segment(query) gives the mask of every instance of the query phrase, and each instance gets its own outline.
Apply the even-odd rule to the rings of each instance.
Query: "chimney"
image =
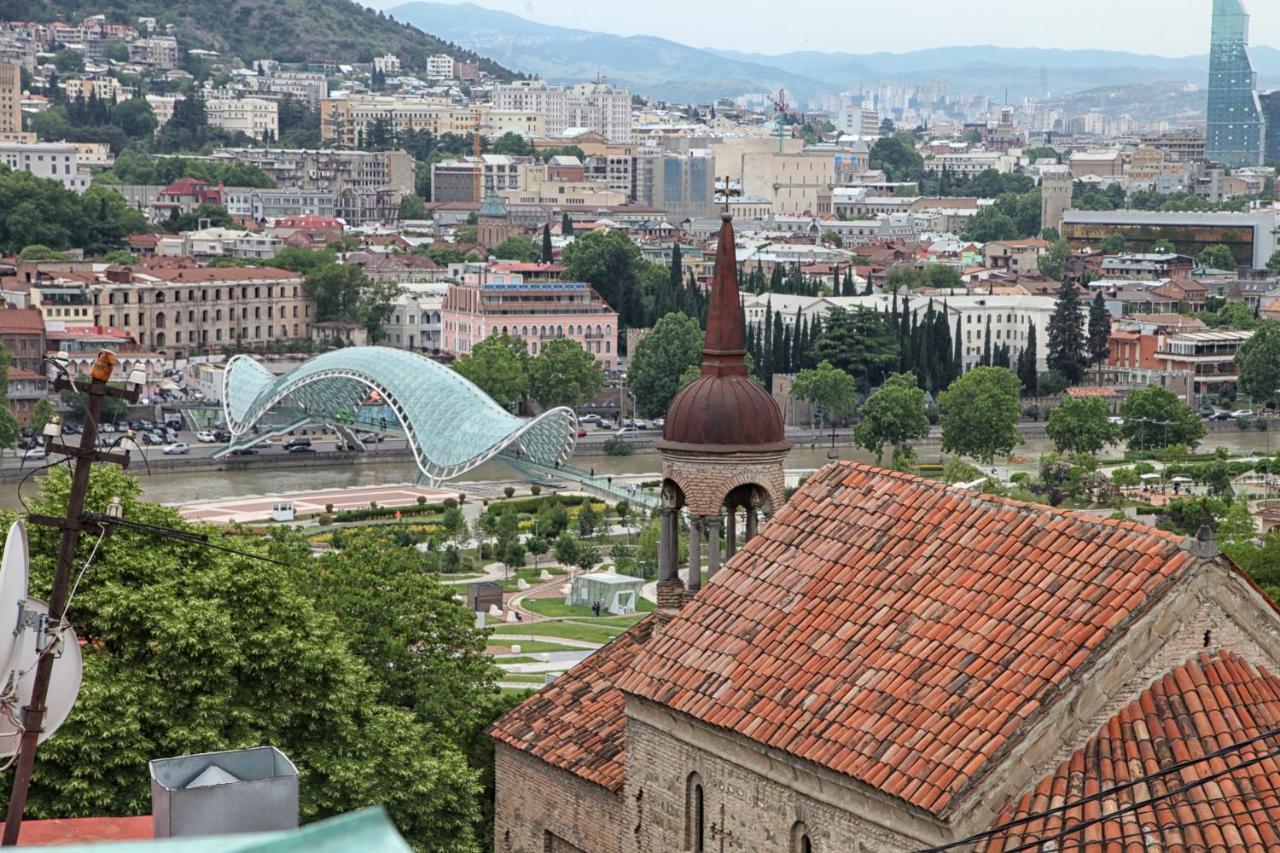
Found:
[[[298,780],[296,768],[282,752],[270,745],[254,748],[156,759],[149,763],[153,804],[153,830],[155,838],[289,830],[298,827]]]

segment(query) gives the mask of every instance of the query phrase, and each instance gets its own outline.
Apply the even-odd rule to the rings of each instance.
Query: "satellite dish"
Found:
[[[29,571],[29,551],[25,527],[20,520],[12,525],[7,536],[0,568],[0,756],[13,755],[18,750],[21,730],[17,723],[21,710],[31,701],[38,658],[36,626],[45,624],[49,606],[43,601],[27,598]],[[39,739],[42,743],[67,719],[78,695],[82,674],[82,657],[78,639],[70,625],[64,622],[61,633],[51,629],[46,636],[55,644],[49,653],[55,656],[46,703],[46,711]]]
[[[45,742],[68,717],[74,705],[81,685],[83,662],[78,638],[71,626],[64,622],[62,631],[56,635],[51,628],[49,636],[54,637],[57,647],[49,653],[55,655],[46,702],[46,712],[38,742]],[[18,633],[17,666],[5,674],[4,685],[7,689],[13,680],[19,681],[8,702],[0,703],[0,755],[6,756],[17,753],[21,732],[15,722],[19,717],[19,711],[30,702],[34,686],[37,655],[34,629],[22,626]],[[35,599],[26,599],[25,612],[48,617],[48,603]]]
[[[29,551],[25,526],[20,520],[11,525],[5,542],[2,561],[0,561],[0,625],[9,625],[18,615],[18,605],[27,595],[29,564]],[[0,668],[8,669],[11,655],[16,644],[18,632],[0,629]]]

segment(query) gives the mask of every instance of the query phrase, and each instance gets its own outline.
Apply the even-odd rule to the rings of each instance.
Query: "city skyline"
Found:
[[[791,24],[768,21],[776,9],[768,0],[742,0],[733,4],[718,0],[692,5],[674,0],[656,0],[642,7],[624,4],[600,4],[585,0],[437,0],[448,4],[466,2],[547,24],[628,36],[653,35],[696,47],[770,54],[804,51],[866,53],[881,51],[897,53],[923,49],[985,44],[1075,50],[1112,50],[1171,57],[1208,54],[1212,0],[1196,0],[1192,14],[1168,16],[1167,5],[1155,0],[1127,0],[1120,4],[1099,0],[1082,0],[1074,5],[1077,13],[1065,18],[1030,9],[1018,0],[983,0],[979,3],[956,4],[941,0],[919,0],[913,10],[918,19],[933,22],[925,28],[903,28],[895,17],[876,17],[866,0],[843,3],[832,0],[799,0],[789,5]],[[1263,3],[1245,4],[1252,19],[1252,45],[1280,46],[1280,6]],[[1159,44],[1136,44],[1133,34],[1149,27],[1157,16],[1161,21]],[[814,26],[815,16],[849,14],[850,28]],[[388,11],[405,4],[407,0],[363,0],[367,5]],[[972,27],[975,9],[985,13],[981,30]],[[1107,27],[1097,27],[1098,20],[1107,20]]]

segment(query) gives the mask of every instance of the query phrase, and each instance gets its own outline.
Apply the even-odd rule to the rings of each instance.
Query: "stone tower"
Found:
[[[1070,172],[1064,166],[1045,170],[1041,177],[1042,209],[1042,228],[1053,228],[1060,231],[1064,212],[1070,208],[1073,194],[1073,181]]]
[[[682,390],[669,405],[662,439],[656,445],[663,463],[658,601],[659,619],[669,618],[701,585],[702,547],[706,539],[708,576],[715,574],[723,558],[732,557],[738,546],[740,529],[747,540],[756,534],[761,516],[771,514],[784,500],[783,460],[791,445],[786,439],[780,411],[768,392],[749,377],[746,362],[745,318],[739,293],[734,234],[729,214],[724,214],[718,241],[700,378]],[[678,576],[678,546],[682,512],[689,518],[689,569],[687,587]]]

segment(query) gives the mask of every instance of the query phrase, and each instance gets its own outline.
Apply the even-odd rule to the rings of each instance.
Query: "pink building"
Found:
[[[536,356],[544,343],[557,338],[569,338],[578,342],[586,351],[595,355],[606,369],[617,367],[617,314],[587,283],[551,281],[527,282],[516,272],[485,271],[465,273],[460,280],[449,285],[443,304],[442,319],[442,349],[456,355],[468,354],[475,343],[490,335],[508,334],[525,340],[530,356]]]

